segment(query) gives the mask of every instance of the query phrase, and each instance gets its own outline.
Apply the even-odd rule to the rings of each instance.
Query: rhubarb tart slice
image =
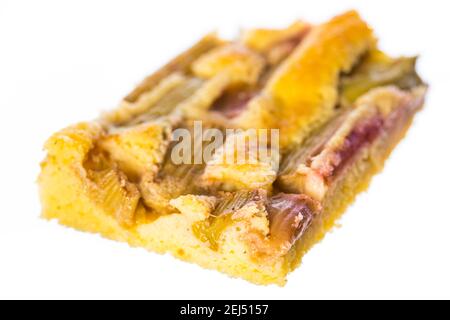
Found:
[[[352,10],[317,26],[300,20],[283,29],[256,29],[244,31],[237,40],[227,41],[211,33],[147,78],[115,108],[92,121],[76,124],[54,134],[45,145],[47,155],[41,166],[39,185],[44,218],[57,220],[63,225],[159,253],[169,253],[180,259],[258,284],[285,284],[287,275],[299,265],[306,252],[324,237],[359,193],[367,187],[372,176],[381,170],[386,159],[411,125],[415,115],[423,106],[427,88],[416,72],[416,57],[392,57],[379,50],[373,30]]]

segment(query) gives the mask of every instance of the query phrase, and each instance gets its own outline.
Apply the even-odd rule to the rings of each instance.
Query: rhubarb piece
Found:
[[[226,90],[230,86],[231,82],[231,78],[228,73],[220,73],[205,82],[202,87],[198,90],[188,99],[182,103],[177,107],[178,114],[185,119],[194,119],[192,120],[200,119],[205,116],[205,113],[209,110],[211,106]]]
[[[102,118],[108,123],[115,125],[123,125],[137,117],[148,112],[157,113],[158,108],[157,104],[163,97],[172,96],[175,89],[188,87],[189,83],[185,76],[177,72],[170,75],[155,86],[153,89],[141,94],[137,100],[133,102],[124,100],[117,109],[110,112],[105,113]],[[158,114],[163,114],[162,109],[160,113]]]
[[[357,157],[364,156],[364,150],[371,147],[384,132],[390,132],[391,128],[397,126],[405,126],[404,122],[422,106],[423,102],[424,90],[420,88],[411,93],[391,87],[384,87],[370,91],[358,100],[353,110],[338,117],[323,129],[321,133],[312,137],[310,141],[286,157],[282,166],[278,180],[281,187],[288,192],[305,193],[318,200],[323,200],[328,190],[347,166],[352,164]]]
[[[225,194],[219,199],[216,207],[209,219],[198,222],[193,225],[193,232],[196,237],[203,242],[208,244],[211,249],[215,251],[219,249],[220,243],[223,239],[222,237],[227,228],[234,227],[241,230],[249,228],[268,231],[268,225],[267,214],[265,210],[265,206],[267,195],[263,190],[257,190],[253,191],[241,191],[234,193]]]
[[[196,44],[172,60],[159,70],[148,77],[125,98],[125,101],[132,102],[136,102],[142,94],[149,91],[170,75],[176,72],[184,73],[188,71],[194,61],[207,52],[223,44],[223,41],[214,34],[208,34],[197,42]]]
[[[195,194],[200,194],[203,188],[195,181],[199,181],[204,169],[204,164],[195,164],[195,159],[199,157],[202,153],[202,145],[197,145],[192,154],[189,164],[176,164],[171,157],[173,149],[169,148],[166,158],[161,168],[158,172],[156,176],[152,174],[144,175],[141,180],[139,186],[145,204],[150,208],[161,214],[167,214],[176,212],[175,208],[170,203],[172,200],[184,195]]]
[[[220,73],[206,81],[192,76],[181,78],[175,74],[164,81],[152,91],[143,94],[137,102],[132,103],[125,101],[118,111],[106,115],[105,119],[112,119],[114,124],[137,124],[145,122],[154,121],[155,119],[164,118],[170,121],[173,125],[177,125],[184,119],[195,119],[201,117],[210,107],[225,91],[231,83],[231,78],[228,73]],[[165,92],[168,86],[170,89]]]
[[[183,195],[200,193],[200,188],[195,185],[195,180],[200,178],[202,167],[197,165],[184,165],[178,166],[166,165],[158,174],[158,175],[155,179],[153,175],[144,176],[141,181],[139,187],[146,205],[150,208],[161,214],[167,214],[175,212],[174,208],[170,205],[170,201]]]
[[[132,226],[135,221],[135,214],[140,198],[140,194],[137,187],[133,184],[129,182],[125,175],[113,169],[96,172],[90,172],[89,176],[95,184],[97,192],[93,193],[95,199],[105,210],[109,214],[113,216],[124,226]]]
[[[217,250],[227,228],[237,227],[245,243],[254,259],[276,259],[286,254],[302,236],[321,209],[320,204],[316,202],[306,195],[280,194],[271,198],[267,198],[267,193],[261,190],[254,191],[242,191],[225,195],[219,202],[216,209],[208,219],[195,223],[193,231],[197,237],[210,245],[212,249]]]
[[[155,120],[161,118],[165,118],[173,124],[175,125],[180,122],[180,112],[179,110],[184,103],[189,103],[194,95],[196,95],[207,85],[201,80],[197,78],[188,78],[172,90],[166,95],[162,96],[160,100],[156,102],[154,106],[133,119],[129,124],[138,124]]]
[[[318,214],[317,210],[318,205],[305,195],[295,195],[279,194],[271,199],[268,209],[270,224],[270,232],[272,245],[279,247],[278,254],[282,255],[290,249],[295,242],[299,240],[311,223],[315,214]]]
[[[341,101],[341,105],[349,105],[355,102],[357,98],[367,92],[371,89],[380,86],[395,85],[402,89],[408,89],[416,87],[423,84],[416,72],[415,67],[417,58],[406,57],[394,59],[377,50],[370,52],[360,65],[353,71],[349,75],[345,76],[341,79],[341,92],[342,90]]]
[[[259,258],[266,259],[276,259],[287,254],[298,240],[299,241],[310,225],[315,217],[320,214],[321,208],[320,204],[316,202],[306,195],[288,194],[281,193],[269,199],[266,205],[266,210],[270,225],[270,229],[268,234],[263,234],[259,232],[251,232],[246,237],[253,255]]]

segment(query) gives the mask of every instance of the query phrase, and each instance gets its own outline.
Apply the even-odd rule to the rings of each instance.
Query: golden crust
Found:
[[[301,21],[296,21],[288,27],[284,29],[253,29],[245,31],[243,33],[240,40],[244,45],[258,52],[266,54],[272,47],[284,41],[292,39],[301,36],[308,31],[312,27],[308,23]]]
[[[258,54],[242,45],[234,44],[229,44],[214,49],[205,54],[193,63],[192,68],[193,73],[198,76],[207,79],[212,78],[221,73],[227,73],[233,83],[240,84],[240,83],[253,85],[256,84],[265,65],[264,59]]]
[[[334,19],[312,30],[303,43],[291,56],[277,72],[270,81],[267,88],[284,107],[290,109],[294,108],[301,112],[314,112],[310,109],[319,109],[324,105],[334,105],[336,101],[335,93],[330,95],[330,92],[336,92],[338,77],[340,72],[348,72],[359,58],[374,44],[372,31],[356,12],[349,12]],[[303,88],[298,90],[293,88]]]
[[[307,36],[303,42],[275,73],[269,81],[264,91],[266,96],[271,97],[273,105],[269,116],[265,116],[259,105],[250,108],[236,121],[243,126],[257,126],[263,128],[269,127],[281,129],[281,147],[286,148],[296,143],[300,143],[311,131],[327,121],[334,113],[334,108],[338,100],[338,79],[341,72],[348,72],[363,54],[373,46],[375,42],[372,31],[356,12],[352,11],[333,19],[329,22],[314,28]]]

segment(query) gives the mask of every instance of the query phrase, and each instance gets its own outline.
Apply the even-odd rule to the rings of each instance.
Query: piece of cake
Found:
[[[352,10],[320,25],[296,22],[285,29],[257,29],[245,31],[236,41],[224,41],[211,33],[146,79],[113,110],[92,121],[71,126],[53,135],[46,143],[47,158],[42,162],[39,183],[44,219],[55,219],[64,225],[160,253],[169,253],[183,260],[258,284],[285,284],[287,275],[299,265],[305,253],[324,237],[359,193],[367,187],[372,176],[380,170],[392,150],[403,137],[424,102],[427,88],[415,71],[416,57],[392,58],[380,51],[371,28]]]

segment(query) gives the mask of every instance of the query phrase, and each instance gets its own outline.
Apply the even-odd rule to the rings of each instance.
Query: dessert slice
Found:
[[[46,143],[47,158],[42,162],[39,184],[44,219],[55,219],[64,225],[160,253],[169,253],[178,258],[258,284],[285,284],[287,275],[300,263],[305,253],[329,231],[358,193],[367,187],[371,177],[380,170],[389,154],[404,135],[424,102],[427,88],[415,71],[416,58],[393,58],[379,51],[372,31],[356,12],[350,11],[319,25],[297,22],[284,29],[258,29],[245,31],[237,41],[225,41],[211,33],[146,79],[113,110],[92,121],[71,126],[53,135]]]

